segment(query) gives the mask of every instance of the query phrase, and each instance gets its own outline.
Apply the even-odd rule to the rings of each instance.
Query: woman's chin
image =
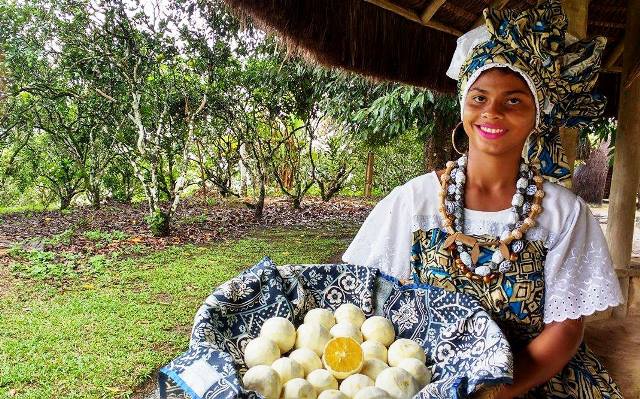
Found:
[[[521,155],[523,146],[514,145],[513,143],[507,143],[503,141],[499,140],[489,140],[481,139],[481,141],[475,145],[470,148],[470,152],[481,153],[490,156],[514,156],[513,154]]]

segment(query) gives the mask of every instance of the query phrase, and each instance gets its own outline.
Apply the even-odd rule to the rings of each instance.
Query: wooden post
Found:
[[[365,194],[364,192],[365,197],[370,197],[372,193],[372,188],[374,168],[374,153],[370,151],[367,157],[367,161],[365,179]]]
[[[568,19],[568,32],[579,39],[585,38],[587,34],[588,10],[589,0],[564,0],[562,4]],[[561,140],[571,172],[573,173],[577,154],[577,150],[579,131],[576,129],[560,128],[560,134]],[[570,182],[570,188],[572,188],[572,179]]]
[[[640,79],[636,79],[632,84],[627,87],[621,86],[617,131],[615,147],[615,157],[611,189],[607,228],[607,238],[613,262],[617,269],[628,269],[630,265],[634,228],[636,195],[640,178]],[[640,48],[637,44],[640,39],[640,0],[629,0],[627,4],[626,23],[624,45],[622,83],[626,81],[632,71],[634,65],[640,56]],[[628,301],[629,285],[629,278],[623,275],[620,281],[625,300]],[[628,308],[626,303],[614,309],[614,317],[621,318],[626,317]]]

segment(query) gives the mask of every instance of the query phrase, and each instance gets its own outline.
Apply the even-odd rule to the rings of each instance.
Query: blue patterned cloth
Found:
[[[243,349],[249,341],[257,336],[264,320],[276,316],[285,317],[297,325],[301,324],[307,311],[319,307],[334,310],[343,303],[352,303],[360,307],[367,316],[382,315],[392,320],[398,338],[411,338],[423,347],[433,371],[433,380],[415,398],[464,398],[482,386],[512,381],[512,355],[507,340],[477,300],[464,294],[448,292],[442,289],[426,285],[400,285],[395,278],[380,273],[377,269],[345,264],[275,266],[269,258],[264,258],[260,263],[218,287],[206,300],[197,312],[188,350],[159,371],[160,398],[183,398],[186,394],[194,399],[229,398],[261,398],[257,393],[243,389],[240,377],[247,369],[243,359]]]

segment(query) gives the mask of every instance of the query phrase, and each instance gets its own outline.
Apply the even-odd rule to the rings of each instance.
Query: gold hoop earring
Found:
[[[462,120],[461,122],[460,122],[456,125],[452,131],[451,138],[451,142],[454,150],[460,155],[464,155],[464,152],[461,151],[457,148],[456,143],[456,134],[458,130],[463,124]]]

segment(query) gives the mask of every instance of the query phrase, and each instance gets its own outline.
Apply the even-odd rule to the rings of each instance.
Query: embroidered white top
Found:
[[[557,184],[544,182],[543,213],[538,217],[536,226],[527,232],[526,238],[530,240],[542,240],[548,251],[544,268],[545,284],[544,323],[578,318],[621,304],[623,300],[618,280],[612,264],[602,229],[584,201],[569,190]],[[376,267],[388,274],[403,279],[411,277],[410,259],[412,239],[412,232],[421,229],[444,228],[438,209],[438,194],[440,183],[435,171],[413,179],[405,184],[396,188],[376,205],[363,224],[342,258],[347,263]],[[511,209],[494,212],[479,211],[466,209],[464,218],[466,234],[490,234],[498,236],[505,229]]]

